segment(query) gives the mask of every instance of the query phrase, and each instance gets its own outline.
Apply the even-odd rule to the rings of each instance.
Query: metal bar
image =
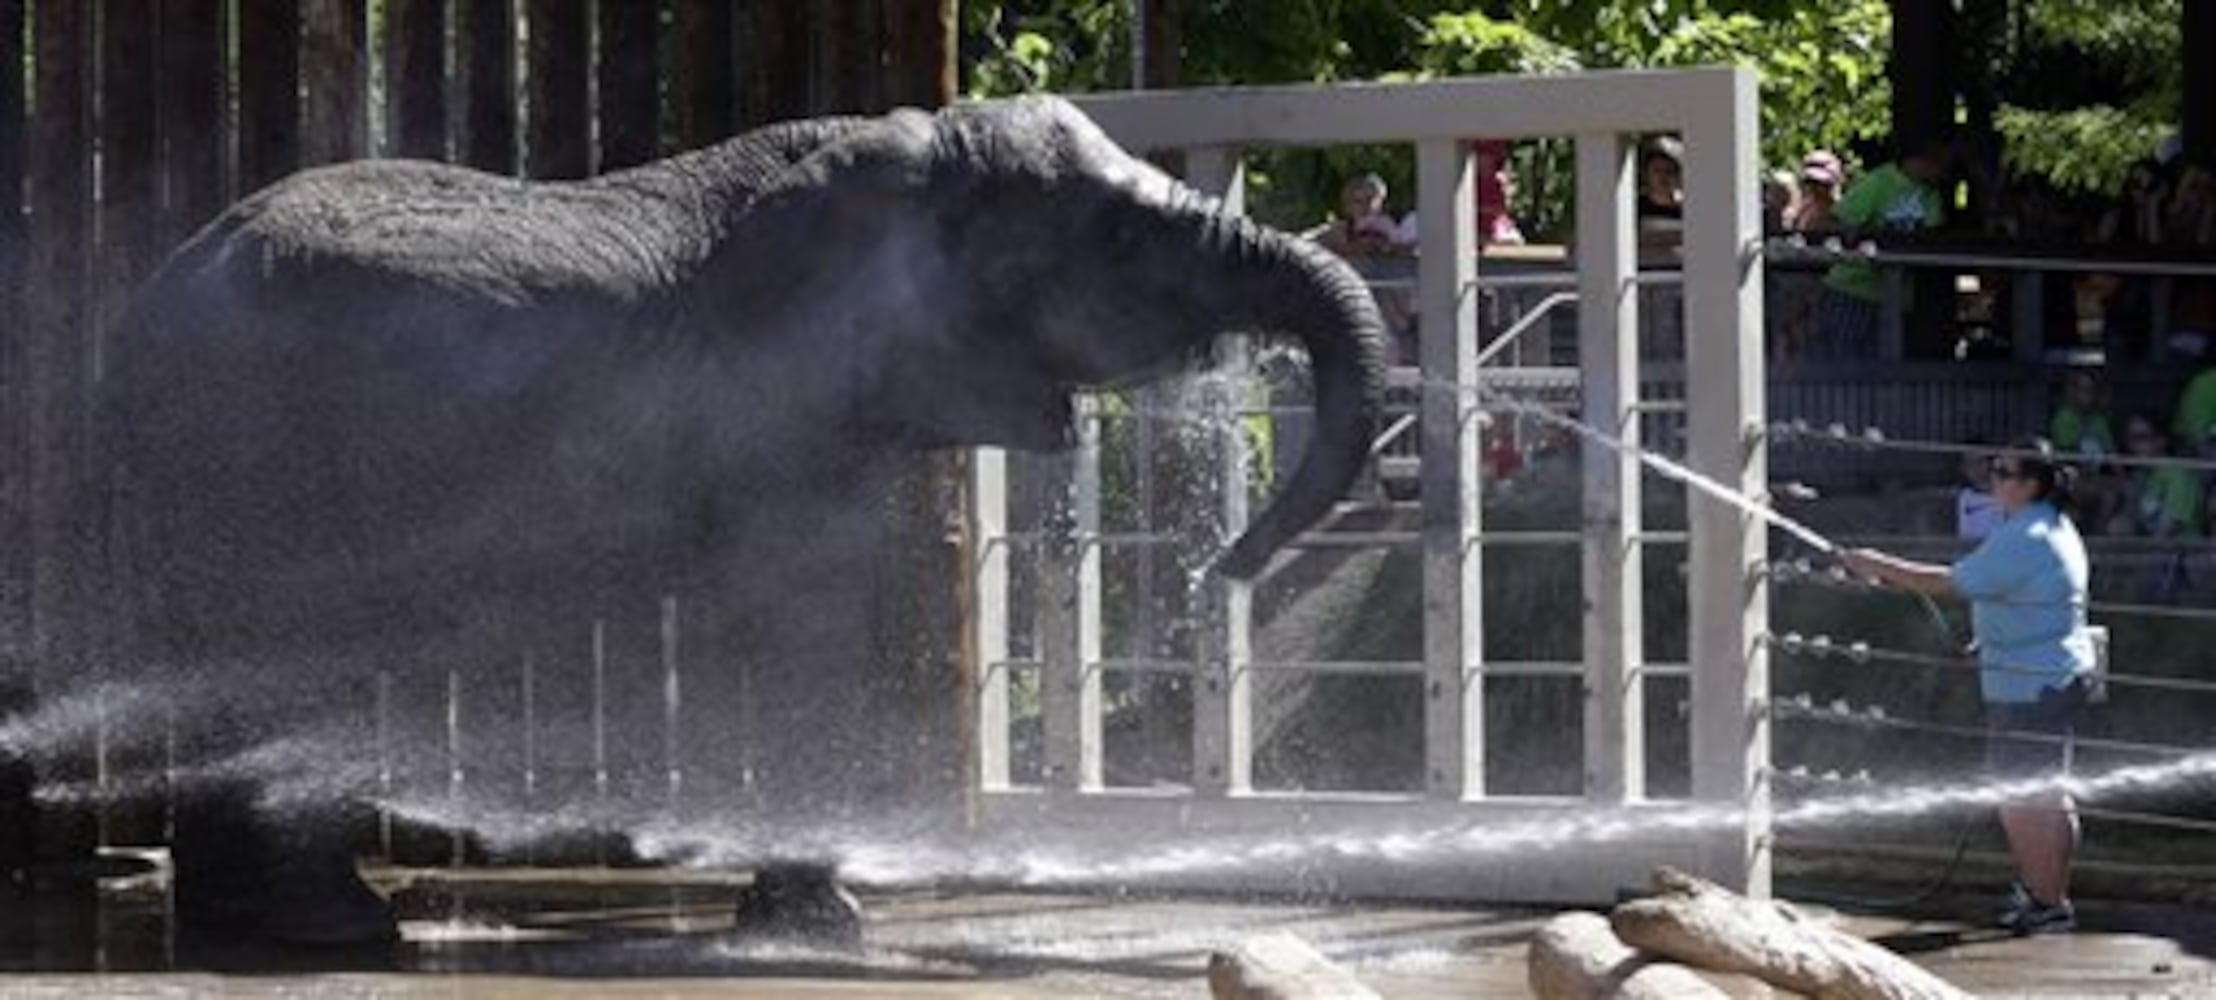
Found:
[[[1780,420],[1770,422],[1767,434],[1778,442],[1811,441],[1821,444],[1869,450],[1888,450],[1959,455],[1984,455],[1992,457],[2039,457],[2037,452],[1991,445],[1981,445],[1913,439],[1897,439],[1886,436],[1877,428],[1866,428],[1859,434],[1839,423],[1827,424],[1821,431],[1804,421]],[[2101,456],[2100,464],[2124,467],[2175,467],[2204,472],[2216,471],[2216,460],[2166,456],[2137,456],[2118,454]]]
[[[1481,368],[1508,347],[1513,345],[1522,334],[1537,327],[1538,322],[1546,317],[1556,308],[1564,304],[1579,302],[1581,292],[1561,292],[1548,295],[1500,333],[1476,355],[1472,364]]]
[[[2205,833],[2216,833],[2216,821],[2204,820],[2133,811],[2092,808],[2080,805],[2076,810],[2079,816],[2135,825],[2151,826]]]
[[[1832,723],[1893,730],[1922,732],[1979,739],[1995,736],[2026,742],[2056,744],[2067,743],[2081,750],[2104,750],[2172,756],[2189,756],[2201,751],[2196,748],[2083,736],[2067,736],[2020,730],[1993,730],[1979,726],[1962,726],[1859,713],[1834,711],[1819,707],[1804,707],[1792,699],[1780,698],[1772,701],[1774,714],[1780,718],[1799,718]]]
[[[2053,674],[2050,668],[1987,663],[1968,659],[1867,646],[1861,643],[1818,645],[1810,641],[1770,636],[1765,640],[1788,655],[1805,654],[1814,659],[1838,658],[1852,662],[1865,660],[1971,671],[1991,670],[2027,674]],[[2102,682],[2110,685],[2216,695],[2216,682],[2138,674],[2104,673]]]

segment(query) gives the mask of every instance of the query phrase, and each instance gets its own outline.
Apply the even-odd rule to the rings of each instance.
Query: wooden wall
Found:
[[[44,644],[66,640],[74,598],[64,492],[83,453],[86,398],[101,369],[100,325],[165,254],[233,200],[305,166],[375,155],[449,159],[492,171],[574,179],[714,142],[759,122],[832,111],[865,112],[900,104],[935,106],[952,98],[953,2],[870,0],[387,0],[375,24],[368,0],[0,0],[0,64],[24,70],[0,75],[0,191],[24,193],[0,206],[0,676],[23,673]]]

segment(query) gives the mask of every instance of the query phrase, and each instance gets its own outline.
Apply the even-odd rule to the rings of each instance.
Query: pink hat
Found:
[[[1800,176],[1804,179],[1830,186],[1838,185],[1842,178],[1842,166],[1838,157],[1829,151],[1820,149],[1808,153],[1804,158]]]

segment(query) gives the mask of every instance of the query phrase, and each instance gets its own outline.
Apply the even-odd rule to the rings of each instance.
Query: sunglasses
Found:
[[[1989,464],[1989,475],[1996,480],[2028,480],[2034,478],[2033,474],[2027,470],[2011,465],[2007,465],[1997,460]]]

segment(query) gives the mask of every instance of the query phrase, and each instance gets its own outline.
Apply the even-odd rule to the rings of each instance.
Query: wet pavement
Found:
[[[405,942],[373,953],[320,952],[181,938],[170,927],[160,872],[110,875],[95,890],[50,891],[5,905],[6,948],[0,948],[0,997],[811,997],[1203,997],[1206,953],[1253,934],[1286,930],[1307,940],[1388,997],[1524,997],[1523,942],[1549,912],[1506,908],[1375,906],[1329,903],[989,891],[860,890],[868,917],[862,948],[851,951],[749,941],[731,932],[734,902],[746,877],[655,870],[378,870],[370,876],[403,913]],[[2082,934],[2018,940],[1979,928],[1987,899],[1965,893],[1928,904],[1922,917],[1846,916],[1849,929],[1878,939],[1980,996],[2216,997],[2216,913],[2190,907],[2085,902]],[[1763,995],[1747,983],[1725,983],[1736,995]]]

